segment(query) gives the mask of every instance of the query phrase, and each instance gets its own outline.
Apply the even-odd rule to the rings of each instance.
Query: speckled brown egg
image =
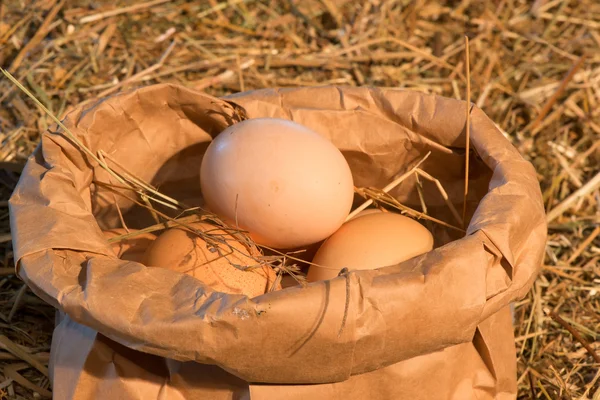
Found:
[[[276,277],[275,271],[268,265],[259,263],[255,257],[259,255],[257,251],[250,251],[232,236],[212,225],[201,223],[191,225],[194,229],[216,235],[226,240],[227,244],[217,242],[213,247],[193,232],[183,227],[172,228],[163,232],[146,251],[143,262],[147,266],[167,268],[193,276],[216,291],[233,294],[242,294],[253,297],[266,293],[274,284]],[[241,267],[257,266],[244,271]]]

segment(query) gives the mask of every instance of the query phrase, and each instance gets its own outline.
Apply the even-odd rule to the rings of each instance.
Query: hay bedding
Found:
[[[464,98],[464,33],[471,38],[471,99],[487,113],[527,159],[536,165],[544,194],[550,231],[543,273],[528,296],[516,305],[516,340],[519,363],[520,398],[591,398],[599,393],[598,338],[600,331],[600,302],[597,291],[600,280],[599,175],[600,95],[600,5],[594,1],[509,1],[473,3],[468,1],[371,2],[285,2],[233,1],[227,4],[198,5],[181,1],[151,1],[132,6],[124,1],[105,6],[83,0],[75,5],[55,0],[28,4],[10,0],[0,5],[0,65],[13,73],[55,114],[62,115],[69,107],[91,98],[150,83],[177,82],[218,96],[253,88],[331,84],[400,87],[459,98]],[[25,398],[49,394],[46,366],[53,323],[53,310],[40,301],[13,275],[7,200],[16,183],[24,161],[36,145],[38,136],[51,122],[5,79],[0,81],[0,132],[2,136],[0,183],[0,240],[2,247],[0,275],[0,398]]]

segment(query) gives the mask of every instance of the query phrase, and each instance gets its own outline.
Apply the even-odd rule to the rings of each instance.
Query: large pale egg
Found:
[[[137,230],[130,229],[129,232],[123,228],[116,228],[102,232],[107,240],[108,239],[130,233],[136,233],[135,236],[110,243],[113,250],[117,255],[121,259],[129,261],[141,262],[146,250],[157,237],[151,233],[145,233],[137,234]]]
[[[167,268],[193,276],[216,291],[234,294],[242,294],[253,297],[266,293],[275,282],[276,272],[269,266],[261,263],[256,259],[259,254],[248,249],[231,235],[208,224],[202,223],[197,223],[190,226],[199,231],[216,235],[224,239],[226,243],[216,243],[213,247],[193,232],[183,227],[171,228],[162,233],[147,250],[144,256],[143,263],[147,266]],[[245,270],[241,268],[255,265],[257,267]]]
[[[350,270],[362,270],[379,268],[396,264],[432,250],[434,241],[430,232],[417,221],[399,214],[388,212],[380,212],[367,214],[350,220],[324,242],[313,259],[313,264],[309,269],[307,276],[308,281],[325,280],[335,278],[344,267]]]
[[[327,139],[306,127],[288,120],[271,118],[259,118],[242,121],[227,128],[216,137],[206,151],[201,168],[201,188],[207,207],[231,224],[247,231],[255,242],[267,246],[284,249],[296,248],[318,242],[328,237],[340,227],[349,213],[353,199],[353,182],[350,169],[342,153]]]

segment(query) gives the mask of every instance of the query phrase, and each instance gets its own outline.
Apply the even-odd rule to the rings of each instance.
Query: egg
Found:
[[[342,225],[352,206],[354,185],[350,168],[341,152],[327,139],[306,127],[288,120],[272,118],[256,118],[237,123],[222,131],[209,145],[201,164],[201,189],[208,208],[231,224],[247,231],[256,243],[280,249],[296,248],[318,242],[328,237]]]
[[[156,238],[156,235],[149,233],[143,233],[127,239],[120,240],[120,241],[111,243],[111,246],[119,258],[125,260],[130,261],[141,262],[144,254],[147,249]],[[129,233],[134,233],[138,231],[130,228],[129,232],[123,228],[110,229],[112,230],[103,231],[105,238],[108,239]]]
[[[317,252],[313,260],[313,264],[309,269],[306,279],[310,282],[335,278],[344,267],[350,270],[362,270],[379,268],[396,264],[427,252],[433,249],[433,236],[425,227],[415,220],[399,214],[388,212],[378,212],[365,215],[350,220],[324,242]]]
[[[242,294],[253,297],[266,293],[275,282],[276,274],[274,270],[266,264],[260,265],[255,257],[259,255],[257,251],[253,254],[242,244],[229,234],[207,223],[197,223],[190,225],[195,229],[217,235],[226,240],[227,244],[218,244],[218,248],[211,246],[204,240],[194,233],[183,227],[171,228],[163,232],[146,251],[142,262],[147,266],[167,268],[193,276],[216,291],[233,294]],[[252,266],[258,266],[245,271],[235,266],[243,267]]]

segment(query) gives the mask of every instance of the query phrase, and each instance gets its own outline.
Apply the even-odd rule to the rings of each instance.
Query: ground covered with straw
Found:
[[[530,293],[516,305],[516,347],[519,359],[519,398],[560,399],[600,399],[600,179],[600,3],[595,0],[386,1],[310,0],[296,1],[210,0],[202,2],[156,0],[147,2],[119,1],[5,1],[0,3],[0,66],[15,75],[51,112],[62,116],[71,106],[133,87],[161,82],[174,82],[218,95],[258,88],[334,84],[404,88],[464,99],[466,91],[464,34],[470,38],[471,100],[487,113],[507,137],[537,168],[548,214],[549,238],[543,271]],[[31,398],[50,395],[47,365],[55,313],[15,277],[7,203],[26,159],[37,144],[39,136],[52,122],[7,79],[0,79],[0,196],[0,399]]]

